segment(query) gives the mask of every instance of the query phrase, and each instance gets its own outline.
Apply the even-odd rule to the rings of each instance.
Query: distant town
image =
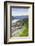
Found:
[[[17,16],[13,17],[12,15],[12,26],[11,27],[13,28],[11,28],[13,36],[18,35],[14,32],[18,32],[19,33],[21,31],[25,24],[25,20],[26,22],[28,20],[28,16]],[[14,33],[14,34],[13,35],[13,33]]]

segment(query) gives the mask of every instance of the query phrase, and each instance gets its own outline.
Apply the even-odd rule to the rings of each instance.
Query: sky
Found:
[[[17,19],[12,20],[12,23],[14,23],[20,19],[18,18],[22,19],[23,18],[27,18],[29,16],[24,16],[22,15],[27,15],[28,13],[28,9],[24,8],[12,8],[12,16]]]
[[[12,16],[16,16],[27,15],[28,13],[28,9],[24,8],[12,8]]]

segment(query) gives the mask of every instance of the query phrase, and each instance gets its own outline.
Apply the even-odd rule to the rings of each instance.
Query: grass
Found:
[[[23,37],[27,37],[28,35],[28,22],[29,21],[25,22],[24,26],[22,28],[22,32],[19,33],[20,38],[21,37],[25,36]]]
[[[25,29],[22,28],[22,32],[19,33],[19,36],[28,36],[28,30],[25,26]]]

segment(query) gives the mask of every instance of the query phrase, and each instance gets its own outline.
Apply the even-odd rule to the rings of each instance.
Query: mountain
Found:
[[[27,16],[23,16],[25,15],[21,16],[12,16],[11,19],[25,19],[29,17]]]

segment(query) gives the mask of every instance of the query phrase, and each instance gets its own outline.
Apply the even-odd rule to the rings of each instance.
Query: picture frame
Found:
[[[34,41],[34,2],[23,2],[11,1],[5,1],[4,4],[4,44],[8,44],[21,43],[33,43]],[[18,21],[19,19],[20,21],[21,22]],[[26,29],[23,29],[24,28]],[[25,31],[24,32],[24,30],[25,30]],[[21,31],[22,31],[22,32],[21,33]]]

